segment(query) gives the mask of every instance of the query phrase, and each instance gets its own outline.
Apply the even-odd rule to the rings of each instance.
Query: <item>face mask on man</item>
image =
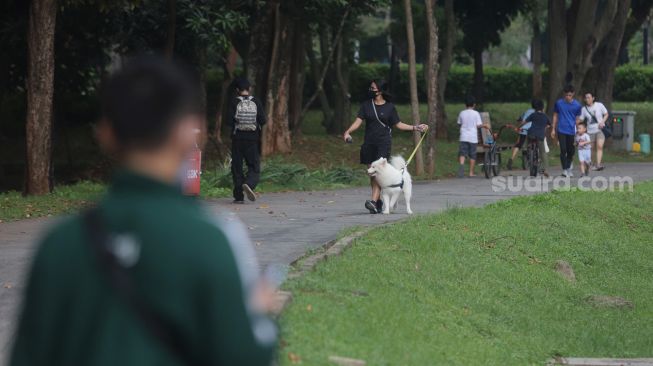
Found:
[[[379,91],[368,90],[368,97],[372,99],[373,99],[377,96],[378,92]]]

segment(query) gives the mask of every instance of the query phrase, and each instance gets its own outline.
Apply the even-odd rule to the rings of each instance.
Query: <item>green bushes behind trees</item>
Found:
[[[524,102],[530,100],[532,92],[532,72],[528,69],[517,67],[508,68],[484,67],[484,73],[486,102]],[[626,65],[617,68],[615,76],[614,101],[653,101],[653,67]],[[389,74],[389,64],[358,64],[351,70],[350,79],[350,88],[353,100],[358,101],[364,98],[370,79],[384,77]],[[462,102],[472,89],[474,69],[470,66],[453,66],[450,71],[446,88],[446,100],[452,102]],[[409,103],[408,69],[406,65],[402,65],[398,84],[393,91],[393,95],[398,103]],[[426,94],[424,76],[421,65],[417,65],[419,100],[426,100]],[[543,86],[545,92],[548,87],[548,71],[543,69]]]

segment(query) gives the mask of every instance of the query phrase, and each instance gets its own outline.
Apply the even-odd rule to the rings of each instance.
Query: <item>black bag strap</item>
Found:
[[[588,107],[589,106],[585,106],[585,109],[592,119],[591,124],[595,124],[599,123],[598,119],[597,119],[595,114],[591,113]]]
[[[373,98],[371,101],[373,110],[377,121],[385,128],[387,128],[388,130],[392,130],[391,129],[388,125],[385,124],[379,119],[376,107]]]
[[[175,357],[185,365],[195,365],[192,354],[186,347],[182,336],[174,326],[145,302],[135,289],[133,281],[128,269],[119,263],[118,259],[109,247],[110,234],[104,222],[99,208],[95,207],[86,211],[82,216],[85,230],[101,271],[115,292],[128,306],[135,314],[153,338],[157,340]]]

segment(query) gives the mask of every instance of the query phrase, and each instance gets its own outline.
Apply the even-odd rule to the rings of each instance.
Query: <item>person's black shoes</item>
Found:
[[[253,190],[252,190],[248,184],[243,184],[242,187],[243,191],[248,199],[248,200],[253,201],[257,200],[256,199],[256,195]]]
[[[383,211],[383,201],[379,199],[379,200],[376,201],[376,207],[377,213],[382,213]]]
[[[512,170],[513,160],[514,159],[510,158],[507,163],[507,170]]]
[[[244,204],[244,200],[239,200],[235,199],[231,202],[234,204]]]
[[[365,203],[365,208],[369,210],[370,214],[376,214],[378,213],[377,208],[375,201],[369,200],[368,199]]]

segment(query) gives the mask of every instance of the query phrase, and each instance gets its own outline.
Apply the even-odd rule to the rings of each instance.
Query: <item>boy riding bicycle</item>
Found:
[[[522,149],[527,137],[528,131],[531,125],[531,122],[526,122],[526,120],[535,110],[531,108],[518,118],[517,122],[521,124],[519,126],[517,129],[519,134],[519,138],[515,145],[513,146],[512,151],[512,155],[507,164],[507,169],[512,170],[513,165],[513,161],[516,157],[520,149]]]
[[[539,171],[543,176],[548,176],[548,158],[545,146],[545,136],[547,128],[550,128],[551,122],[548,117],[543,111],[544,107],[543,101],[539,99],[534,99],[532,102],[532,107],[536,111],[526,118],[526,122],[531,122],[531,126],[528,130],[527,136],[529,145],[536,142],[537,144],[539,159]]]

